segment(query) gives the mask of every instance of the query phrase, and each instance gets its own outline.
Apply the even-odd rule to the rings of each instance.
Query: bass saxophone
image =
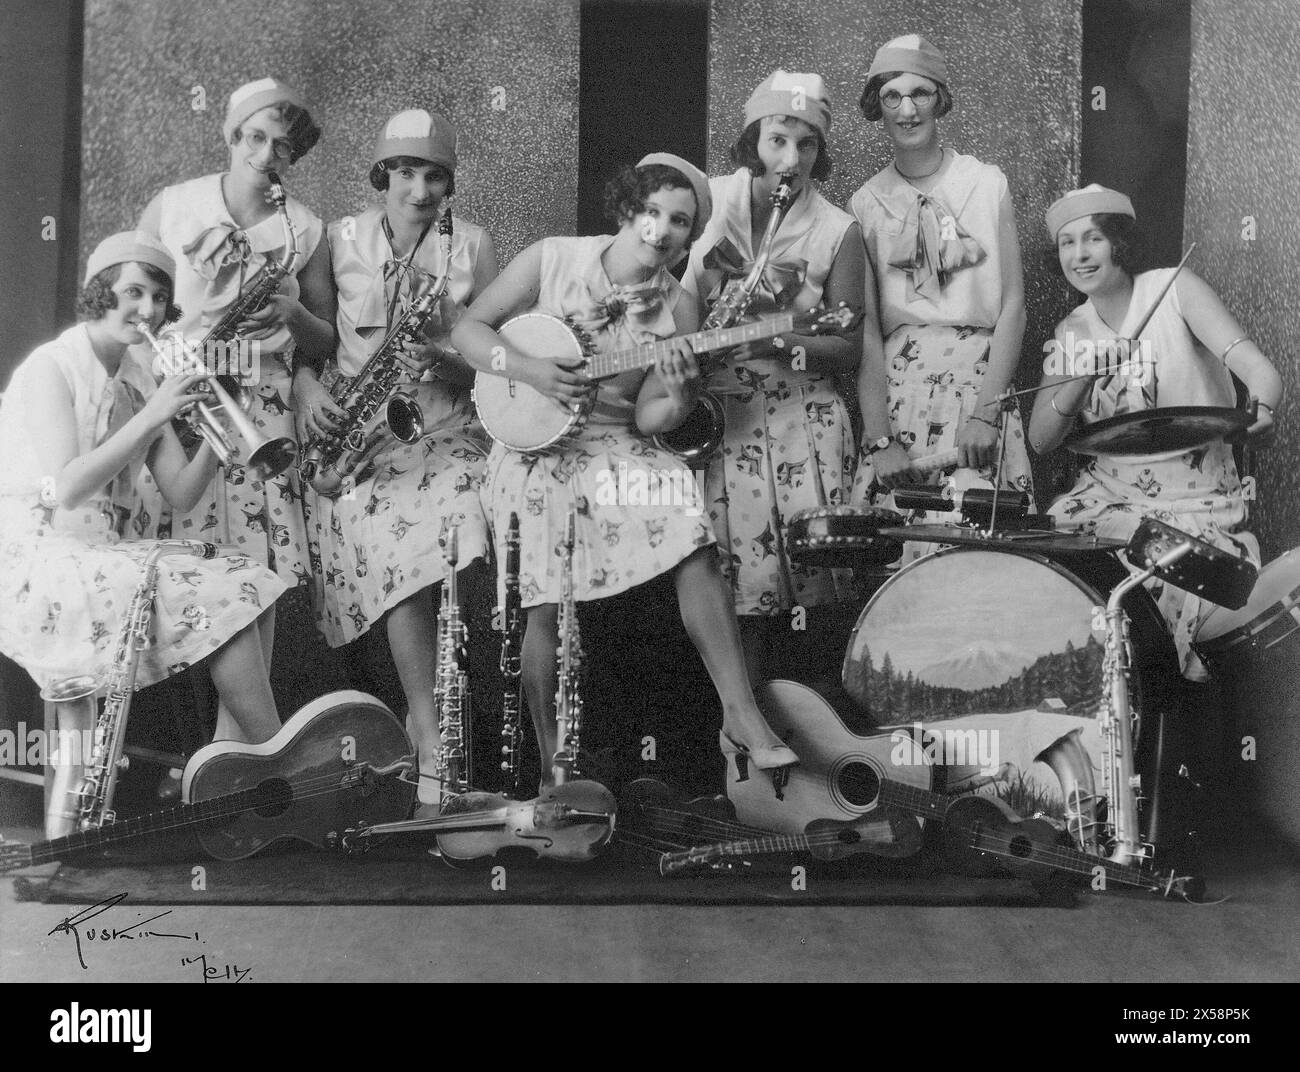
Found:
[[[794,175],[784,174],[771,198],[772,210],[751,269],[745,276],[729,281],[702,326],[702,331],[733,327],[744,317],[769,261],[775,236],[793,200],[792,183]],[[676,454],[688,463],[705,462],[720,448],[725,437],[725,409],[718,397],[705,390],[695,407],[680,426],[652,437],[655,446]]]
[[[437,633],[437,658],[435,699],[441,743],[432,772],[438,782],[441,802],[468,791],[470,771],[470,703],[467,636],[467,629],[462,619],[459,605],[456,568],[458,561],[457,526],[450,525],[445,539],[444,556],[449,571],[444,583]]]
[[[519,790],[519,755],[523,740],[521,699],[523,622],[520,589],[520,543],[518,515],[512,511],[505,539],[503,629],[500,667],[503,680],[501,770],[505,776],[507,792],[518,794]]]
[[[442,275],[412,303],[406,312],[390,330],[356,377],[345,377],[332,368],[322,380],[334,402],[347,413],[337,431],[312,439],[305,451],[300,473],[320,495],[335,497],[366,454],[372,433],[380,426],[372,423],[383,409],[382,425],[399,441],[408,444],[417,441],[424,433],[423,415],[417,402],[405,394],[393,394],[405,367],[397,358],[404,344],[417,340],[449,287],[453,226],[451,210],[445,210],[439,220],[438,231],[444,269]]]
[[[277,172],[268,172],[270,198],[279,215],[284,237],[285,254],[280,261],[265,265],[249,282],[218,321],[196,345],[187,344],[176,335],[160,341],[142,329],[170,374],[202,369],[208,372],[207,382],[221,405],[214,407],[199,405],[177,419],[179,429],[192,443],[200,436],[211,445],[222,465],[228,469],[235,459],[231,429],[245,439],[248,456],[244,463],[255,480],[267,480],[289,468],[297,458],[296,445],[291,437],[268,438],[257,430],[246,414],[253,404],[254,392],[227,371],[238,362],[231,362],[231,344],[238,340],[238,326],[249,316],[265,308],[294,267],[299,255],[297,236],[287,209],[287,195]],[[179,345],[180,353],[176,355],[163,347],[163,343]]]
[[[57,764],[47,820],[47,837],[54,838],[102,827],[115,821],[113,803],[118,776],[130,762],[124,754],[125,735],[141,651],[150,644],[149,633],[157,584],[158,560],[168,554],[194,554],[206,559],[214,558],[218,550],[213,543],[167,539],[154,544],[143,561],[141,579],[128,606],[118,640],[111,673],[103,684],[86,675],[54,682],[41,692],[42,698],[56,704],[66,713],[62,720],[76,726],[94,722],[89,757],[82,766],[68,761],[69,757]],[[96,697],[102,691],[105,699],[96,715]],[[80,767],[80,780],[75,789],[71,788]]]
[[[555,696],[557,748],[553,758],[553,777],[555,785],[562,786],[579,776],[580,737],[582,716],[581,676],[584,658],[574,595],[572,562],[575,544],[576,510],[571,510],[568,515],[565,538],[562,547],[561,576],[561,598],[558,613],[558,630],[559,634],[557,691]]]

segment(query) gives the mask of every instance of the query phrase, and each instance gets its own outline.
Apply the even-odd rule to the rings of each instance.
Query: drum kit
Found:
[[[1108,638],[1107,596],[1123,585],[1123,644],[1134,713],[1135,749],[1147,796],[1142,837],[1158,845],[1159,786],[1171,757],[1163,756],[1164,716],[1176,709],[1182,683],[1171,635],[1149,592],[1128,579],[1139,571],[1215,605],[1195,637],[1194,647],[1216,678],[1300,636],[1300,548],[1258,571],[1253,564],[1153,518],[1145,518],[1128,542],[1054,528],[1051,518],[1033,515],[1027,494],[987,489],[957,490],[950,484],[895,488],[894,504],[904,511],[940,511],[957,520],[945,524],[919,523],[894,510],[822,505],[791,516],[785,545],[799,566],[849,568],[878,582],[853,626],[842,668],[842,686],[871,724],[912,729],[916,738],[955,740],[969,745],[967,757],[945,754],[949,791],[986,786],[1021,814],[1071,815],[1070,789],[1059,770],[1063,741],[1081,745],[1088,758],[1079,764],[1104,770],[1106,746],[1100,731],[1111,696],[1113,637]],[[1090,426],[1066,442],[1072,450],[1088,454],[1135,455],[1194,449],[1248,427],[1249,412],[1217,407],[1183,407],[1121,415]],[[942,548],[893,569],[909,540],[940,544]],[[986,736],[1001,746],[985,748]]]

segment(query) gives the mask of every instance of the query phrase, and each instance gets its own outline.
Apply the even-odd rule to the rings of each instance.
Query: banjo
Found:
[[[521,381],[479,371],[475,379],[474,400],[481,423],[497,442],[514,451],[537,453],[563,444],[582,430],[594,405],[594,397],[570,409]],[[497,330],[504,340],[527,357],[584,361],[583,372],[595,381],[654,365],[659,357],[672,351],[668,340],[597,354],[589,337],[572,323],[538,312],[513,317]],[[843,334],[854,327],[862,315],[842,303],[832,311],[815,308],[802,313],[789,313],[729,328],[701,331],[685,336],[696,355],[785,334]]]

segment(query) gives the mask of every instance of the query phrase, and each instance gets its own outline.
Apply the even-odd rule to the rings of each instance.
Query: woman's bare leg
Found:
[[[280,725],[270,684],[260,627],[265,614],[240,631],[209,658],[209,669],[220,699],[219,715],[214,739],[262,743],[276,734]]]
[[[521,664],[523,691],[533,722],[541,760],[541,780],[543,785],[551,785],[553,759],[557,744],[557,732],[555,718],[555,695],[557,686],[558,608],[557,604],[543,604],[528,609]]]
[[[438,612],[434,602],[434,588],[429,586],[397,605],[387,615],[387,638],[407,704],[408,724],[415,738],[420,770],[423,774],[431,774],[441,745],[436,700]],[[421,777],[417,799],[424,804],[439,803],[441,787],[428,778]]]

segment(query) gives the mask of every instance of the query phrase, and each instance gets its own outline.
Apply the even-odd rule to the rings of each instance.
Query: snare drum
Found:
[[[1263,658],[1289,640],[1291,647],[1300,642],[1300,549],[1293,549],[1262,568],[1250,597],[1244,607],[1234,611],[1221,607],[1214,608],[1201,622],[1192,646],[1216,677],[1226,676],[1232,667]]]
[[[937,753],[930,757],[947,768],[948,790],[978,789],[1001,796],[1022,816],[1040,811],[1061,818],[1065,811],[1061,781],[1053,767],[1036,757],[1075,729],[1091,763],[1097,792],[1102,793],[1103,751],[1098,717],[1108,700],[1104,671],[1106,593],[1129,574],[1112,554],[1072,555],[1068,567],[1043,555],[1012,550],[949,547],[914,561],[887,580],[868,602],[853,631],[843,665],[843,686],[876,726],[913,728],[920,722]],[[1130,690],[1134,710],[1165,710],[1180,686],[1176,654],[1156,605],[1141,586],[1125,596],[1133,654]],[[1146,751],[1138,741],[1139,767]]]

